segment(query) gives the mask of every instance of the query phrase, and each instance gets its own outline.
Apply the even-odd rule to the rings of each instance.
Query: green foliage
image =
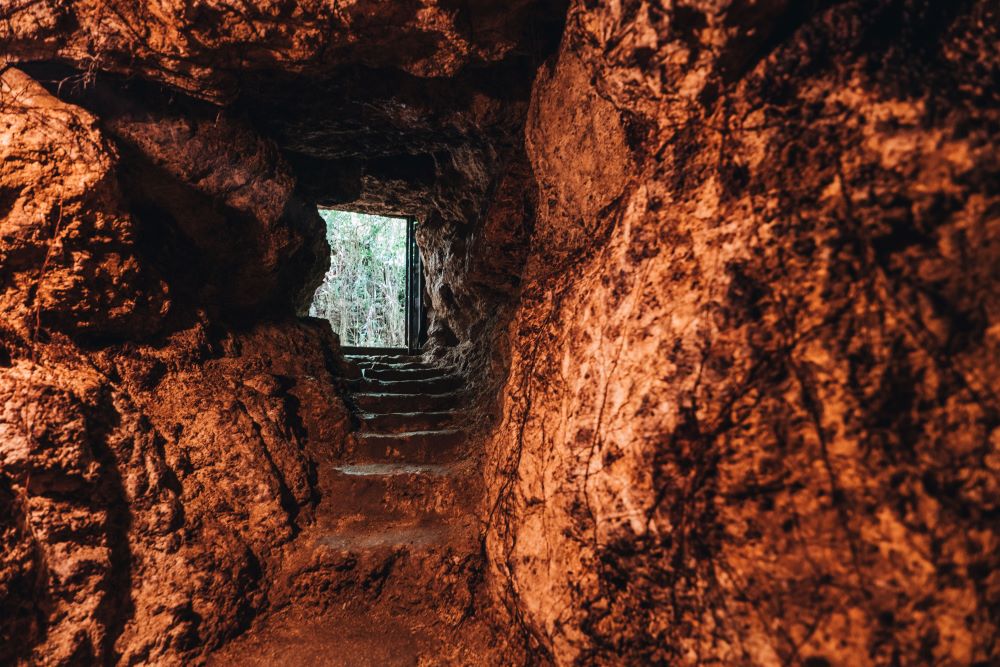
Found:
[[[314,297],[308,314],[329,320],[345,346],[405,346],[405,269],[406,223],[403,219],[324,209],[318,211],[326,222],[328,242],[331,248],[331,266]]]

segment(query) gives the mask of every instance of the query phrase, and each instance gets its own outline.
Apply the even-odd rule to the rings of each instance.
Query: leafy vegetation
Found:
[[[331,266],[313,299],[309,314],[329,320],[344,345],[356,346],[395,347],[405,345],[405,265],[406,225],[403,219],[324,209],[318,211],[326,222],[328,242],[331,248]]]

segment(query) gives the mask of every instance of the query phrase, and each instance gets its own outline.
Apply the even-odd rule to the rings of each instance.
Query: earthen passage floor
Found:
[[[356,444],[344,460],[321,466],[317,476],[322,497],[314,520],[289,546],[284,568],[274,577],[270,597],[272,614],[260,616],[249,630],[211,657],[209,665],[363,666],[488,664],[489,633],[468,614],[469,579],[479,560],[477,527],[470,513],[478,486],[465,452],[462,380],[449,368],[432,365],[415,356],[356,356],[357,377],[351,380],[352,398],[360,425],[354,439]]]

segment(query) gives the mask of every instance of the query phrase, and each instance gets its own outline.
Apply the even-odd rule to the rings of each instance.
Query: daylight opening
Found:
[[[406,218],[390,217],[320,208],[319,213],[326,223],[326,232],[331,252],[330,267],[314,296],[309,311],[310,316],[325,318],[330,321],[334,331],[339,334],[342,345],[356,347],[408,347],[407,314],[409,264],[407,260],[411,221]]]

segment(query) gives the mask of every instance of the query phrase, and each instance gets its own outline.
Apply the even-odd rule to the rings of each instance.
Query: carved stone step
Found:
[[[275,583],[273,594],[276,605],[288,600],[321,608],[337,605],[367,611],[376,600],[390,608],[398,606],[401,611],[417,603],[421,608],[436,604],[432,599],[438,591],[431,586],[446,572],[453,570],[456,557],[461,560],[477,551],[478,530],[473,522],[461,519],[446,521],[436,517],[427,520],[386,522],[352,523],[328,526],[320,522],[303,531]],[[437,604],[452,605],[451,594],[438,600]]]
[[[429,412],[453,411],[461,409],[464,405],[466,396],[458,392],[438,394],[413,393],[409,394],[387,393],[372,393],[362,392],[353,395],[354,402],[362,412],[375,414],[396,413]]]
[[[439,463],[453,461],[458,458],[456,451],[466,438],[466,432],[459,430],[435,430],[391,434],[371,433],[357,433],[357,448],[354,453],[356,461],[373,462],[403,461],[415,463]]]
[[[354,363],[384,363],[393,364],[406,363],[423,362],[424,358],[420,355],[394,354],[368,355],[352,355],[345,355],[345,359]]]
[[[464,503],[460,500],[472,485],[466,469],[453,465],[398,463],[364,463],[334,466],[326,472],[320,524],[327,527],[397,521],[459,514]]]
[[[357,380],[348,380],[348,386],[360,392],[369,393],[394,393],[407,394],[411,393],[440,394],[452,392],[462,387],[463,381],[461,377],[453,376],[443,376],[427,379],[413,379],[391,380],[370,379],[364,378]]]
[[[440,378],[452,375],[452,369],[443,367],[424,367],[408,368],[386,367],[368,367],[362,369],[362,377],[367,379],[382,380],[424,380]]]
[[[359,368],[368,368],[394,370],[395,369],[416,369],[437,368],[442,367],[437,364],[421,361],[396,362],[356,361],[348,361]]]
[[[444,428],[452,424],[457,419],[461,419],[463,412],[441,411],[439,412],[416,412],[394,413],[364,413],[360,415],[364,429],[371,432],[382,433],[396,433],[409,431],[436,430]]]

